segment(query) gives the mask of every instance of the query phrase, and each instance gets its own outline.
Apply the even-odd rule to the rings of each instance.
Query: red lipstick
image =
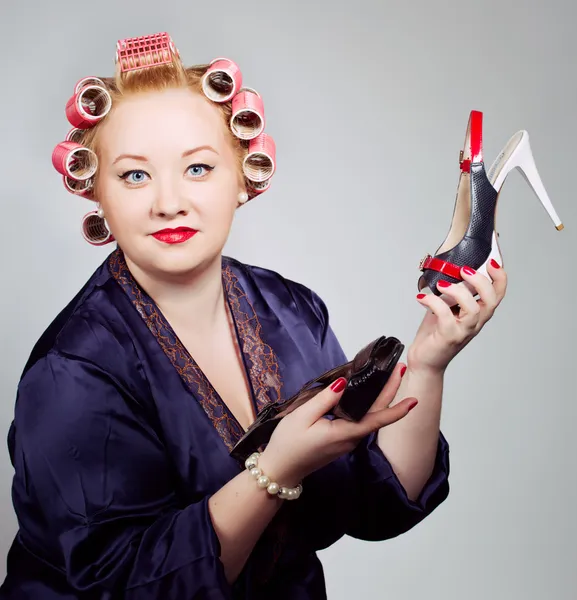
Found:
[[[188,227],[179,227],[174,229],[166,229],[160,230],[152,234],[154,238],[162,242],[170,244],[182,243],[193,237],[198,231]]]

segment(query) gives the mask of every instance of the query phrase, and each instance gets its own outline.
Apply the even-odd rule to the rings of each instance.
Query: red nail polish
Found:
[[[419,300],[426,298],[426,294],[421,293],[416,296]]]
[[[418,403],[418,402],[416,399],[409,404],[408,410],[410,411],[416,407]]]
[[[331,385],[331,390],[336,393],[338,393],[342,391],[345,387],[347,382],[345,378],[342,377],[338,379]]]
[[[438,282],[438,286],[441,287],[446,288],[451,286],[452,284],[449,282],[445,280],[441,280]]]
[[[403,377],[407,369],[407,367],[405,366],[403,366],[400,371],[400,376]]]
[[[490,263],[492,267],[497,269],[501,268],[499,264],[493,259],[491,259]]]
[[[463,267],[463,272],[471,276],[476,274],[476,271],[473,269],[467,266]]]

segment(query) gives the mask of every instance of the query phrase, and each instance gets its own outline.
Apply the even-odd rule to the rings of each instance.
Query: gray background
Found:
[[[322,554],[330,599],[374,598],[463,600],[573,598],[577,597],[577,535],[575,466],[576,370],[575,272],[577,213],[574,185],[577,89],[575,70],[577,46],[574,29],[577,10],[572,0],[528,1],[346,2],[145,2],[0,2],[0,56],[2,71],[0,177],[2,216],[2,338],[0,430],[3,439],[11,421],[16,383],[34,341],[112,248],[93,249],[80,238],[79,222],[90,203],[67,194],[49,159],[53,147],[69,130],[63,108],[76,81],[83,76],[112,74],[116,39],[168,30],[188,64],[228,55],[240,64],[246,83],[264,95],[269,131],[277,140],[279,168],[270,191],[239,212],[226,252],[242,260],[269,267],[313,287],[328,304],[335,329],[349,355],[380,334],[396,335],[409,343],[424,312],[415,301],[418,260],[440,244],[449,226],[458,176],[457,160],[471,108],[485,112],[485,152],[489,163],[513,132],[528,129],[539,170],[567,229],[559,234],[518,172],[511,175],[500,199],[498,225],[510,286],[506,300],[485,330],[452,364],[447,375],[442,427],[452,446],[451,497],[425,522],[401,538],[377,544],[344,539]],[[9,495],[12,473],[4,443],[0,451],[0,578],[4,579],[4,558],[17,527]]]

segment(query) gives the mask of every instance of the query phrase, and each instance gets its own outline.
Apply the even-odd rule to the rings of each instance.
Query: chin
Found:
[[[124,253],[131,258],[136,267],[143,272],[155,277],[170,276],[180,276],[189,274],[198,269],[203,269],[212,264],[216,260],[220,260],[220,248],[209,247],[205,244],[199,244],[199,240],[191,240],[186,243],[152,247],[148,245],[138,248],[134,247]]]
[[[205,248],[186,248],[183,244],[183,248],[171,247],[155,252],[153,256],[150,256],[150,265],[154,271],[160,274],[173,275],[185,275],[190,273],[195,270],[205,268],[221,257],[218,251],[209,251]]]

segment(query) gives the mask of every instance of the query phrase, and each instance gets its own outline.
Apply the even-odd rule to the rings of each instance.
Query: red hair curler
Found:
[[[164,32],[155,34],[124,39],[117,42],[116,58],[116,62],[119,63],[121,72],[130,71],[165,64],[171,64],[174,56],[178,57],[179,53],[168,33]]]
[[[262,183],[270,179],[273,175],[276,169],[276,146],[273,138],[265,133],[263,133],[250,141],[247,154],[243,161],[243,171],[246,178],[251,181],[257,183]]]
[[[85,215],[82,220],[82,234],[85,240],[92,245],[97,246],[101,246],[113,242],[114,238],[107,227],[106,222],[103,218],[99,216],[97,211],[92,211]]]
[[[98,160],[96,155],[93,151],[74,142],[70,141],[60,142],[54,149],[52,156],[52,162],[54,167],[60,174],[71,178],[78,181],[83,181],[92,177],[96,172],[98,165]]]
[[[228,101],[235,96],[242,86],[242,74],[238,66],[232,60],[225,58],[217,58],[212,61],[201,82],[203,93],[211,100],[218,103],[223,103]]]
[[[264,107],[262,99],[257,92],[249,88],[244,88],[232,99],[232,113],[230,126],[235,136],[243,140],[250,140],[255,138],[261,134],[265,127]]]
[[[66,115],[69,122],[74,128],[83,129],[91,128],[107,115],[111,108],[112,104],[110,93],[101,85],[95,85],[88,82],[99,81],[94,78],[86,78],[77,84],[75,93],[68,101],[66,105]],[[86,82],[87,85],[80,86],[81,82]]]

